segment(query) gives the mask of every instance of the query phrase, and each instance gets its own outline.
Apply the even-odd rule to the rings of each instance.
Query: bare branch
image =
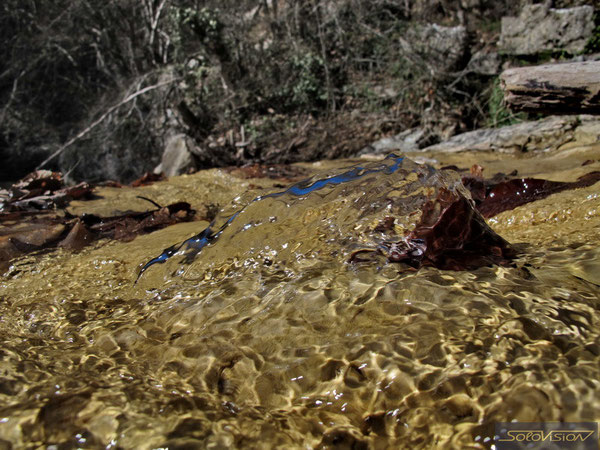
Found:
[[[49,162],[59,155],[67,148],[89,133],[93,129],[101,123],[111,114],[119,108],[138,97],[148,92],[173,83],[179,80],[179,78],[175,78],[167,81],[143,88],[128,96],[123,100],[108,109],[97,119],[91,124],[69,140],[47,158],[35,169],[39,170]]]
[[[0,123],[3,123],[5,119],[6,115],[6,114],[12,103],[16,95],[16,92],[18,87],[18,83],[20,79],[25,73],[23,70],[19,76],[14,79],[11,94],[9,98],[0,115]]]

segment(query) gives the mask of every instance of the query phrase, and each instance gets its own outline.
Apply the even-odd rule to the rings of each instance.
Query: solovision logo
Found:
[[[599,450],[598,443],[598,424],[593,422],[502,422],[496,423],[494,441],[496,450],[539,449],[595,450]]]

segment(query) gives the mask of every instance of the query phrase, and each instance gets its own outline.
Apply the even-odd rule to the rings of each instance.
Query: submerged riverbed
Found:
[[[202,253],[188,266],[174,260],[151,268],[135,283],[140,268],[166,248],[200,233],[209,223],[195,222],[176,225],[127,242],[102,241],[77,253],[61,250],[16,259],[0,281],[0,447],[35,448],[51,445],[86,448],[314,448],[376,448],[489,447],[496,421],[600,421],[600,194],[597,185],[564,192],[495,216],[487,222],[520,251],[513,264],[459,272],[423,267],[417,271],[379,260],[370,264],[348,264],[343,242],[332,242],[324,228],[314,227],[315,217],[336,218],[341,231],[361,225],[361,215],[349,214],[352,202],[314,203],[278,228],[256,228],[249,238],[214,247],[211,267],[202,264]],[[98,201],[72,203],[70,211],[111,215],[115,209],[145,209],[148,205],[135,197],[140,194],[162,204],[188,200],[198,211],[213,203],[236,210],[256,197],[284,189],[268,178],[243,180],[221,170],[212,170],[137,189],[102,189]],[[419,154],[419,158],[436,166],[481,164],[487,175],[504,172],[568,182],[599,167],[598,144],[586,147],[523,155],[489,153]],[[268,265],[247,257],[256,242],[272,242],[297,248],[303,257],[275,254]],[[303,165],[309,173],[350,165],[349,160]],[[257,202],[254,214],[269,219],[275,206]],[[347,192],[349,199],[375,194],[363,186],[365,193]]]

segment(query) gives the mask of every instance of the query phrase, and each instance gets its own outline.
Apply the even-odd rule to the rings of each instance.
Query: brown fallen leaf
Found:
[[[57,192],[50,195],[38,195],[31,197],[24,198],[20,200],[14,201],[8,204],[8,209],[15,211],[25,211],[48,210],[56,207],[60,208],[66,206],[71,199],[65,194],[60,192]]]
[[[131,183],[131,187],[137,187],[149,185],[154,183],[158,181],[162,181],[166,179],[164,173],[156,174],[152,172],[146,172],[139,178]]]
[[[17,206],[23,207],[27,206],[27,210],[16,210],[0,213],[0,270],[5,271],[11,259],[33,251],[57,246],[72,250],[79,250],[100,238],[118,239],[128,241],[133,240],[137,235],[147,233],[179,222],[193,220],[195,212],[187,202],[179,202],[163,207],[158,204],[156,209],[143,212],[132,212],[110,217],[101,217],[93,215],[84,215],[75,219],[71,216],[66,216],[46,210],[41,211],[32,209],[32,202],[39,202],[38,205],[45,206],[57,201],[57,194],[27,199],[17,202]],[[87,185],[75,186],[76,190],[75,195],[85,195],[90,192]]]
[[[59,242],[57,246],[63,248],[74,250],[79,250],[88,245],[92,242],[95,238],[94,234],[90,232],[80,219],[77,219],[74,225],[71,229],[68,234],[63,240]]]
[[[483,178],[483,172],[484,168],[481,166],[477,164],[473,164],[470,169],[470,172],[472,176],[481,178],[482,176]]]
[[[68,197],[71,199],[76,200],[83,198],[89,198],[91,195],[94,188],[89,183],[83,182],[74,186],[66,187],[60,190],[59,192],[63,192]]]
[[[469,189],[479,211],[487,219],[500,213],[537,200],[545,198],[552,194],[567,190],[590,186],[600,181],[600,172],[594,171],[582,176],[576,182],[562,182],[531,178],[518,178],[497,182],[476,177],[463,177],[463,184]]]
[[[429,201],[424,207],[420,221],[408,237],[409,242],[415,243],[416,252],[413,248],[413,259],[421,258],[421,264],[432,266],[443,269],[456,270],[471,269],[492,264],[505,264],[512,260],[516,254],[510,244],[497,234],[488,226],[483,218],[466,198],[443,188],[434,201]]]
[[[88,227],[91,231],[99,233],[100,237],[104,237],[122,240],[132,240],[139,234],[147,233],[180,222],[193,220],[195,212],[187,202],[179,202],[167,206],[144,212],[132,212],[110,217],[101,217],[93,215],[83,215],[81,219]]]
[[[2,202],[0,209],[3,212],[16,211],[32,211],[47,210],[66,206],[70,200],[83,198],[91,195],[93,187],[87,183],[81,183],[75,186],[65,186],[62,176],[59,172],[53,172],[45,170],[39,170],[28,175],[16,183],[7,191],[8,195],[1,193]]]
[[[33,223],[11,227],[2,227],[0,234],[0,238],[7,239],[11,241],[17,241],[20,243],[40,248],[57,240],[65,230],[66,226],[61,223],[55,223],[48,221],[49,222]]]
[[[133,240],[138,234],[147,233],[183,221],[193,220],[195,213],[188,203],[182,202],[163,207],[148,199],[157,208],[151,211],[127,213],[116,216],[104,218],[93,215],[84,215],[78,218],[53,212],[58,208],[66,206],[72,199],[89,198],[94,187],[84,182],[74,186],[65,186],[61,173],[41,170],[31,173],[8,189],[0,191],[0,271],[6,269],[11,259],[33,251],[57,246],[72,250],[79,250],[99,238]],[[162,175],[147,174],[133,184],[141,185],[162,179]]]
[[[4,272],[9,266],[10,260],[27,253],[51,246],[57,241],[66,229],[65,225],[58,223],[53,223],[51,219],[46,222],[23,224],[19,223],[8,226],[4,224],[0,227],[0,272]]]
[[[45,192],[53,192],[64,187],[64,182],[62,179],[62,174],[58,172],[54,172],[47,170],[39,170],[29,174],[12,186],[12,190],[21,192],[28,196],[39,195]]]

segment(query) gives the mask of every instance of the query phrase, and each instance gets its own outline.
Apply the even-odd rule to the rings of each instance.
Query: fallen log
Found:
[[[600,61],[588,61],[582,62],[566,63],[514,68],[505,70],[501,75],[502,87],[506,104],[514,111],[521,111],[556,114],[600,114]]]

